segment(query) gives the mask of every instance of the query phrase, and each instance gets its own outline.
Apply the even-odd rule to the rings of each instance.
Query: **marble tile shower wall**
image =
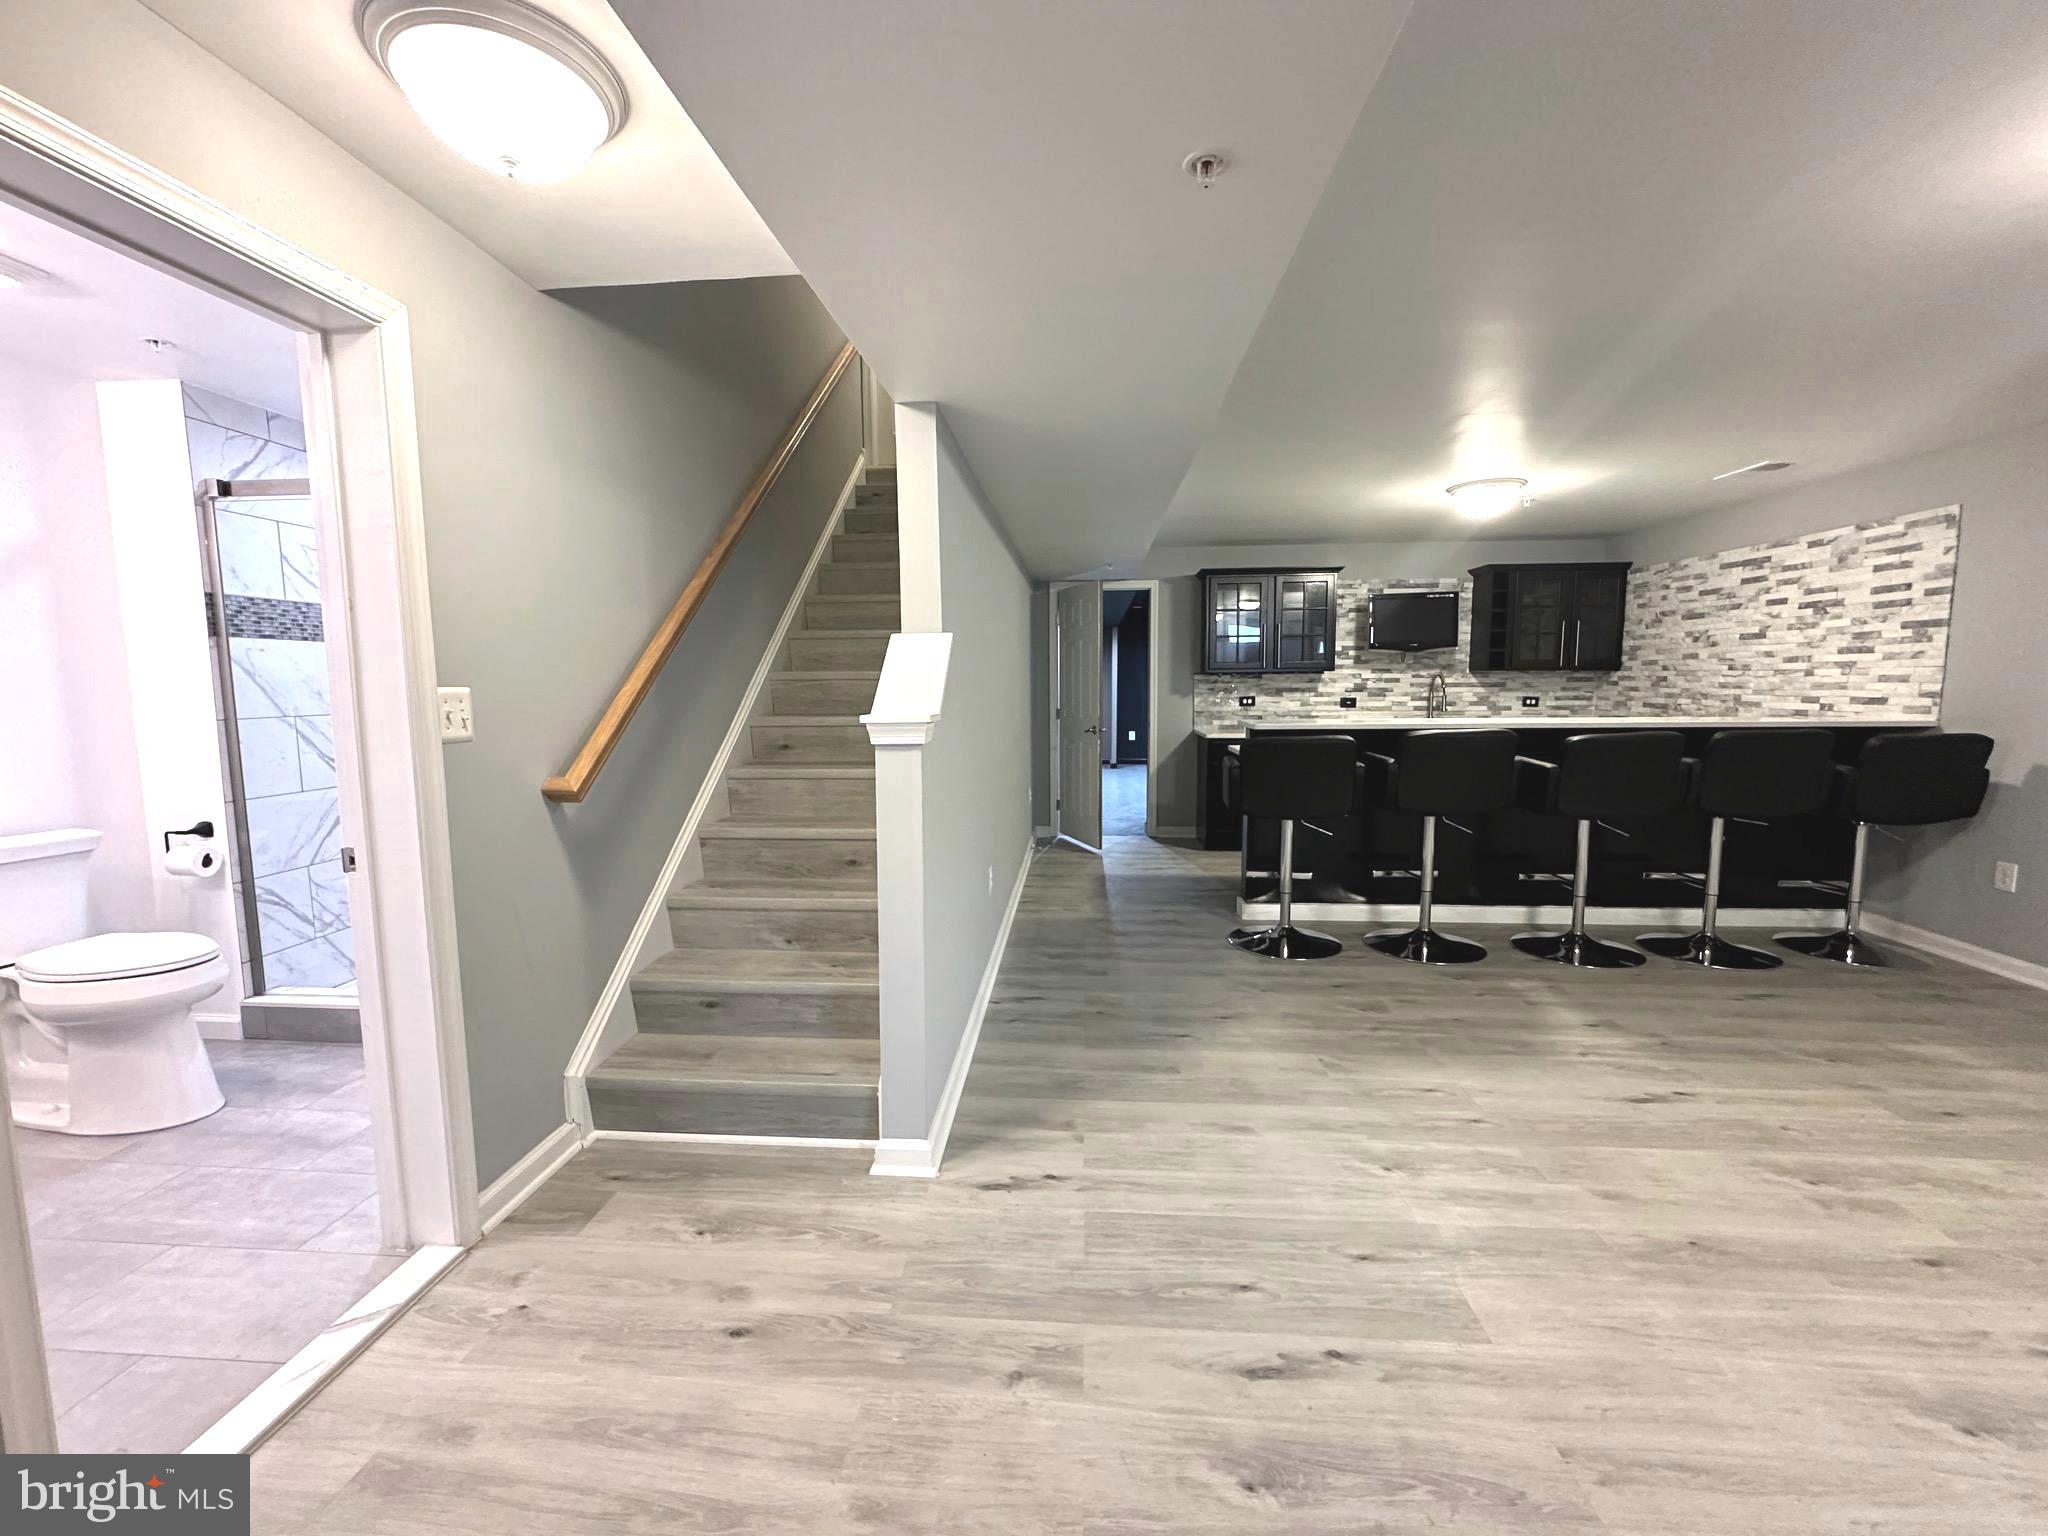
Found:
[[[268,988],[343,986],[353,980],[352,936],[340,862],[340,826],[315,535],[308,501],[267,499],[223,502],[217,512],[217,539],[222,565],[226,633],[233,683],[262,955]],[[303,479],[309,475],[302,427],[292,419],[188,385],[184,391],[188,446],[195,476],[201,479]]]
[[[1340,579],[1338,665],[1327,674],[1195,678],[1197,726],[1226,729],[1252,721],[1338,714],[1342,696],[1357,697],[1359,714],[1423,714],[1431,677],[1442,670],[1453,715],[1740,715],[1844,718],[1938,716],[1961,511],[1952,507],[1637,568],[1630,572],[1623,666],[1615,673],[1473,673],[1468,665],[1473,583],[1467,575],[1420,580]],[[1366,601],[1371,590],[1451,590],[1462,593],[1457,651],[1412,654],[1369,651],[1365,646]],[[1520,700],[1533,695],[1542,700],[1536,711],[1524,711]],[[1249,710],[1236,703],[1245,694],[1258,698]]]

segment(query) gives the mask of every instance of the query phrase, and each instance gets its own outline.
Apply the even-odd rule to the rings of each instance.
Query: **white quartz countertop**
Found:
[[[1934,728],[1939,722],[1932,717],[1854,718],[1831,716],[1817,718],[1648,716],[1618,717],[1580,716],[1494,715],[1469,717],[1379,714],[1364,710],[1348,710],[1312,717],[1293,717],[1282,720],[1253,719],[1230,727],[1197,726],[1195,734],[1203,739],[1242,740],[1251,728],[1266,731],[1329,731],[1477,727],[1591,730],[1608,729],[1705,729],[1811,727],[1828,728]]]

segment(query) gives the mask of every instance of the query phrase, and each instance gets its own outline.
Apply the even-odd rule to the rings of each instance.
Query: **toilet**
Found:
[[[183,932],[89,932],[85,867],[102,834],[75,828],[0,837],[0,1039],[14,1121],[26,1127],[72,1135],[115,1135],[159,1130],[204,1118],[225,1103],[193,1017],[193,1006],[219,989],[229,976],[229,963],[211,939]]]

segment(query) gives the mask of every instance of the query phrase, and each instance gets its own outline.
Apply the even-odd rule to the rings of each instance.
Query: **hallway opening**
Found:
[[[1151,828],[1150,760],[1153,729],[1155,664],[1153,634],[1153,592],[1150,583],[1108,584],[1103,592],[1101,748],[1102,758],[1102,828],[1104,836],[1146,836]]]

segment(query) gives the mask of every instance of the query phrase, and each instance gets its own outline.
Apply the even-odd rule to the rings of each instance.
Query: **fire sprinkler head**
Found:
[[[1183,161],[1183,169],[1203,189],[1211,188],[1229,166],[1228,158],[1219,149],[1194,152]]]

